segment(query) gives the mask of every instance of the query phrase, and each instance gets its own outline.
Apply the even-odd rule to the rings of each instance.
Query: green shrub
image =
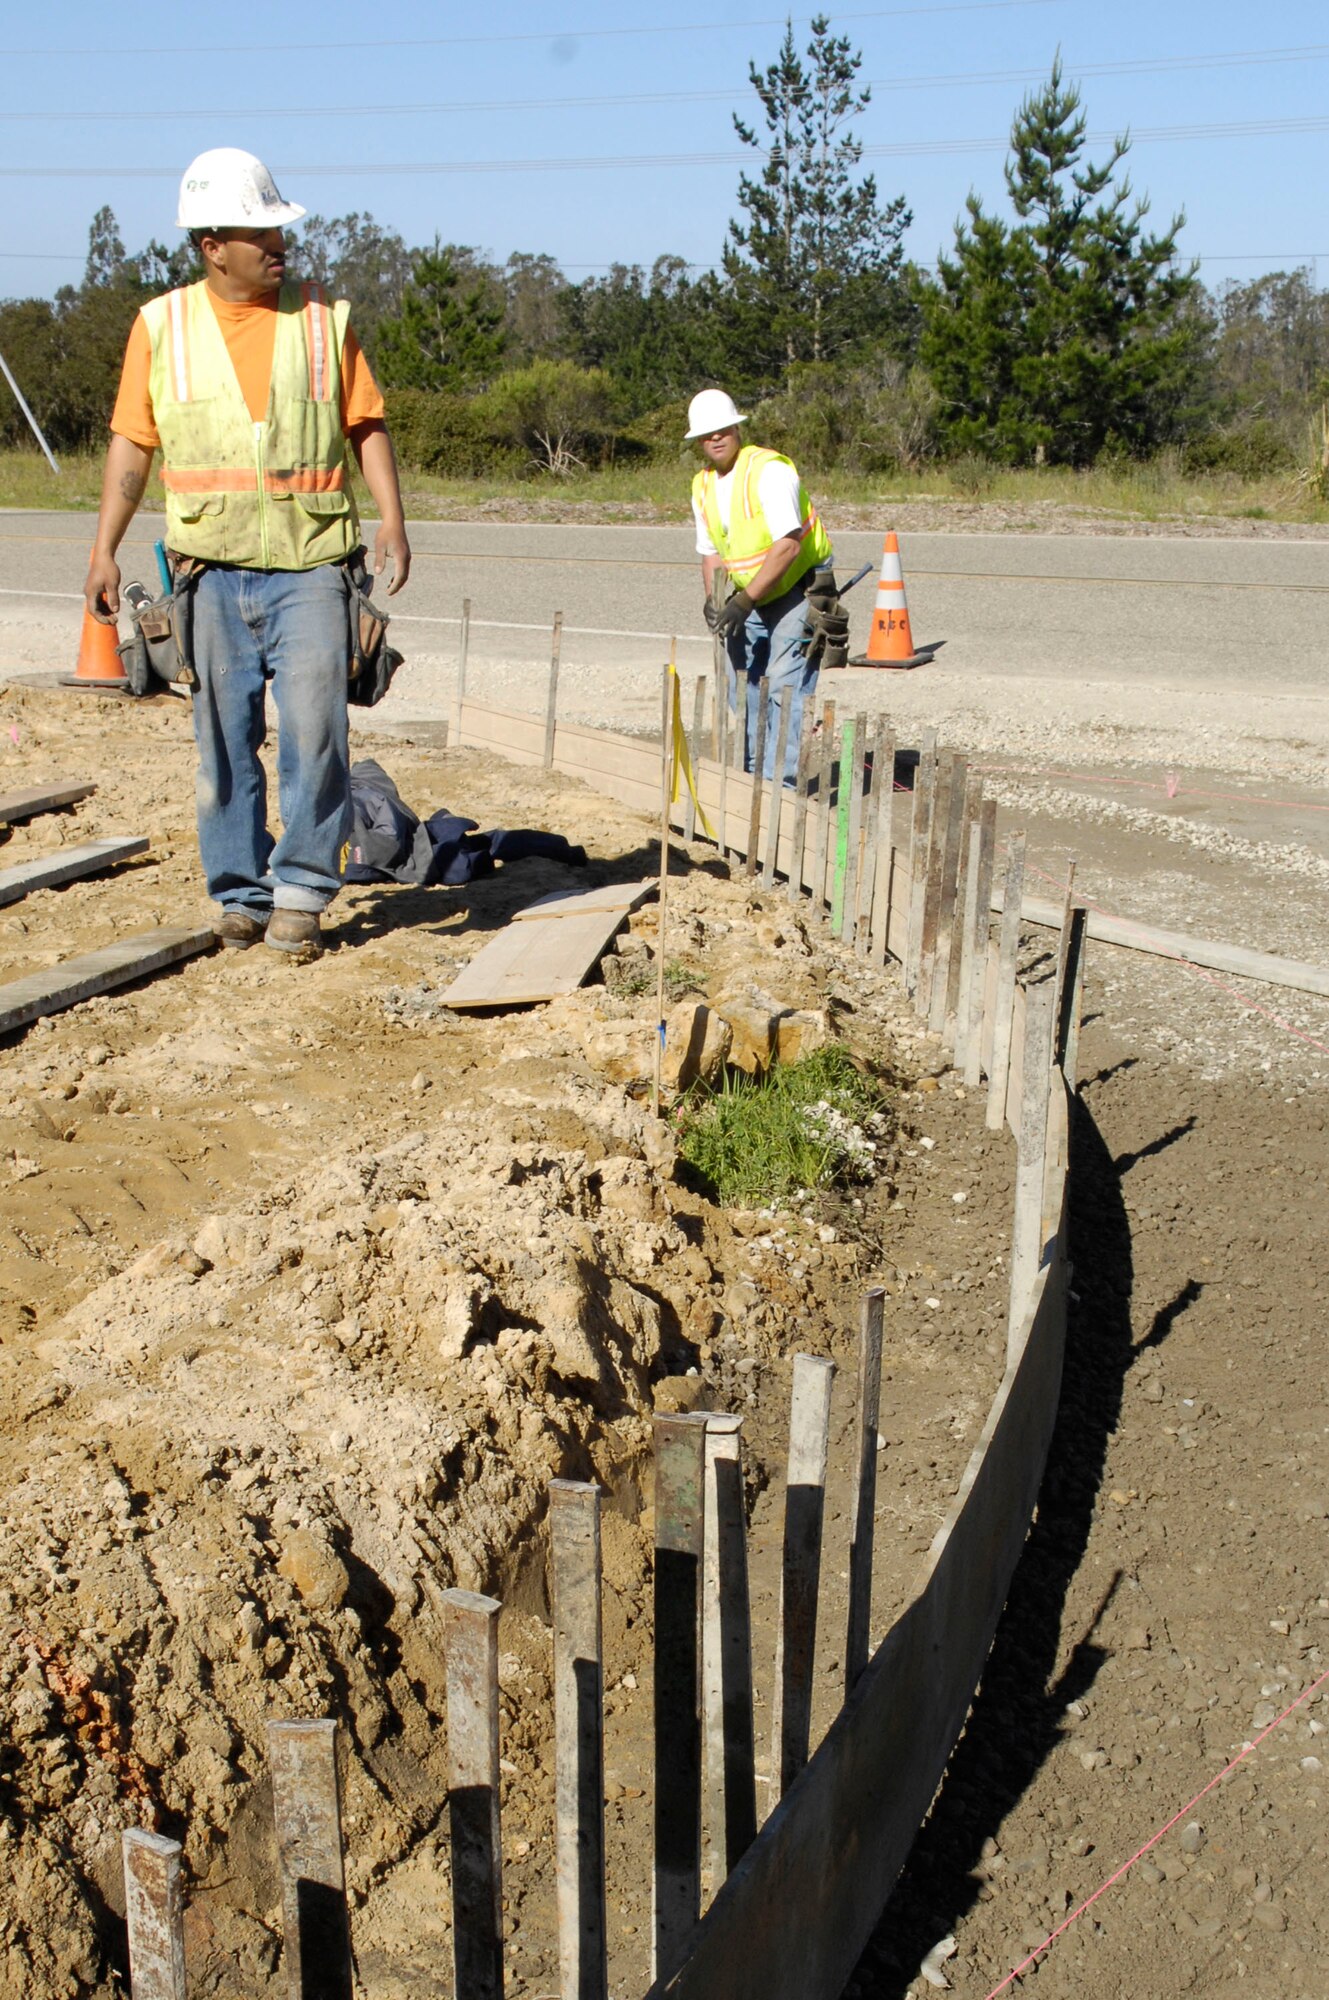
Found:
[[[730,1072],[717,1094],[693,1095],[681,1112],[680,1150],[716,1200],[728,1206],[748,1206],[785,1199],[806,1191],[872,1180],[889,1131],[886,1096],[881,1086],[861,1072],[845,1049],[832,1045],[756,1081]]]
[[[1256,416],[1213,429],[1190,439],[1184,450],[1185,469],[1189,472],[1231,473],[1243,478],[1259,478],[1291,470],[1297,462],[1296,450],[1281,426],[1266,417]]]
[[[499,378],[477,401],[496,436],[521,451],[536,469],[562,478],[604,462],[611,454],[615,432],[613,379],[602,369],[582,369],[572,362],[541,359]]]
[[[410,469],[452,477],[478,477],[516,473],[524,460],[514,444],[498,435],[484,398],[406,388],[385,390],[386,417],[400,461]]]

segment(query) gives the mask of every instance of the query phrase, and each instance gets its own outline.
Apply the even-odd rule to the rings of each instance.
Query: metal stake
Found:
[[[442,1596],[446,1661],[449,1808],[452,1874],[454,1981],[455,2000],[501,2000],[504,1988],[499,1780],[498,1601],[477,1593],[451,1588]]]
[[[701,1775],[700,1662],[700,1597],[704,1534],[705,1417],[672,1415],[654,1418],[655,1474],[655,1697],[654,1726],[655,1837],[653,1936],[653,1979],[662,1982],[672,1977],[686,1957],[700,1914]]]
[[[284,1955],[290,2000],[349,2000],[352,1993],[351,1939],[345,1891],[336,1754],[338,1724],[332,1720],[291,1720],[269,1723],[267,1733],[284,1910]]]
[[[603,1743],[603,1681],[599,1488],[594,1485],[554,1479],[549,1486],[554,1629],[557,1890],[562,2000],[607,2000]]]
[[[836,1365],[828,1359],[800,1354],[794,1357],[782,1568],[773,1702],[772,1797],[781,1798],[808,1760],[831,1391]]]
[[[751,1635],[740,1416],[712,1413],[706,1419],[703,1602],[703,1665],[710,1887],[714,1893],[757,1835]]]
[[[181,1844],[138,1828],[122,1833],[122,1845],[132,2000],[186,2000],[186,1975],[183,1929],[183,1900],[180,1877]]]
[[[855,1475],[850,1555],[849,1600],[845,1660],[845,1689],[848,1696],[867,1665],[869,1660],[875,1504],[885,1289],[873,1286],[864,1297],[861,1314],[858,1383],[858,1456]]]

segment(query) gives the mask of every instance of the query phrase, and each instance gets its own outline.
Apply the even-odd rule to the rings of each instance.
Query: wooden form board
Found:
[[[15,902],[37,889],[55,886],[96,873],[148,850],[151,842],[145,836],[107,839],[64,850],[60,855],[32,860],[0,871],[0,906]]]
[[[624,920],[625,910],[612,908],[510,924],[476,954],[441,996],[442,1004],[455,1009],[522,1005],[546,1001],[579,988]]]
[[[598,912],[630,913],[657,892],[657,879],[651,878],[636,883],[608,885],[589,891],[555,892],[515,912],[512,922],[575,916]]]
[[[215,946],[217,936],[211,927],[196,929],[161,929],[142,933],[0,986],[0,1033],[10,1032],[43,1016],[53,1014],[110,989],[148,975]]]
[[[1087,920],[1089,938],[1162,957],[1187,961],[1201,967],[1329,997],[1329,967],[1291,960],[1222,941],[1194,937],[1135,920],[1089,910]],[[1063,909],[1060,904],[1024,897],[1021,906],[1022,920],[1037,926],[1061,930]],[[994,899],[993,910],[1001,909],[1000,899]]]
[[[52,785],[26,789],[0,796],[0,824],[28,818],[40,813],[76,803],[93,795],[97,789],[94,784],[57,783]]]

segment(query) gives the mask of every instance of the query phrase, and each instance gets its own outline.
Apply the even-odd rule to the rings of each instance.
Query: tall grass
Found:
[[[955,510],[962,519],[977,505],[989,504],[1016,518],[1003,524],[1055,530],[1061,517],[1151,522],[1236,518],[1329,524],[1329,487],[1317,452],[1314,476],[1271,473],[1254,478],[1223,471],[1187,472],[1175,454],[1165,453],[1152,461],[1076,470],[1059,467],[1010,469],[972,458],[873,478],[804,470],[820,505],[832,513],[836,505],[881,509],[918,502]],[[612,467],[559,479],[540,475],[455,480],[403,469],[407,511],[415,518],[472,518],[508,503],[575,520],[612,522],[625,516],[673,522],[685,517],[692,462],[680,457]],[[37,451],[0,451],[0,508],[96,509],[103,461],[98,453],[62,457],[57,476]],[[150,479],[144,509],[161,511],[161,488],[155,476]],[[372,511],[357,476],[356,489],[363,510]]]

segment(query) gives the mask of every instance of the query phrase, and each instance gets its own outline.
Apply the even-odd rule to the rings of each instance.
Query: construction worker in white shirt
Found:
[[[707,389],[691,399],[687,439],[699,444],[704,463],[693,482],[692,498],[697,550],[702,559],[706,623],[723,637],[727,656],[730,706],[736,715],[742,686],[743,769],[752,770],[761,682],[769,689],[763,775],[773,777],[782,715],[789,709],[783,782],[796,783],[803,705],[815,689],[819,663],[844,665],[848,627],[836,597],[831,543],[793,463],[783,454],[742,442],[739,427],[747,421],[724,390]],[[725,571],[735,590],[717,611],[711,591],[717,570]]]

